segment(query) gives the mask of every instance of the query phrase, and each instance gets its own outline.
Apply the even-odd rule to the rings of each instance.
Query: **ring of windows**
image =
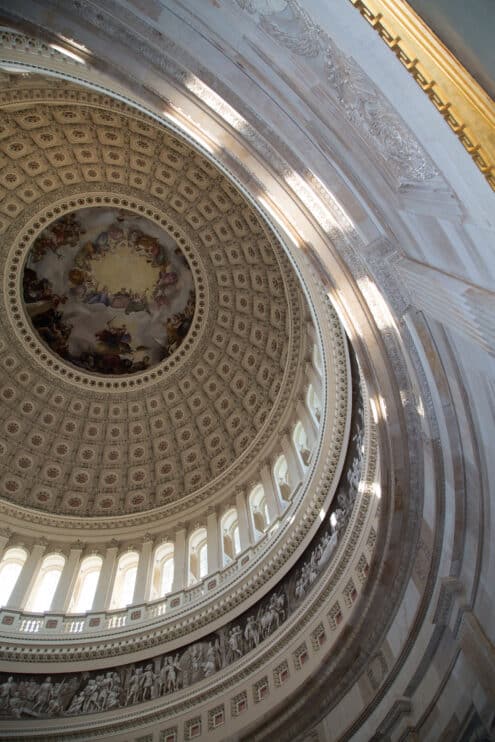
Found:
[[[214,546],[208,543],[208,530],[203,526],[197,527],[187,538],[185,579],[180,586],[176,578],[176,546],[170,540],[160,544],[153,551],[149,585],[144,589],[145,602],[160,600],[173,591],[195,585],[203,580],[212,570],[213,558],[209,558],[209,550],[219,550],[218,569],[228,567],[240,554],[247,543],[254,544],[264,537],[274,520],[274,512],[283,512],[311,461],[313,443],[303,422],[300,418],[293,428],[290,455],[297,460],[289,462],[285,453],[278,455],[271,469],[270,493],[261,481],[252,487],[246,499],[249,534],[241,538],[241,524],[237,508],[231,505],[222,515],[219,522],[218,541]],[[41,560],[22,608],[27,611],[41,613],[60,608],[60,600],[57,591],[65,569],[71,567],[61,553],[50,553]],[[94,554],[82,558],[74,580],[62,584],[70,593],[70,599],[62,601],[67,613],[79,614],[94,610],[96,597],[102,582],[110,580],[108,574],[102,574],[104,561],[100,555]],[[128,550],[118,557],[108,604],[97,608],[104,610],[116,610],[125,608],[135,602],[140,555],[137,550]],[[29,558],[28,552],[24,547],[8,547],[0,561],[0,607],[7,606]],[[306,408],[317,427],[321,416],[320,400],[311,382],[306,393]],[[313,354],[313,367],[319,371],[316,350]],[[276,504],[270,507],[269,497],[276,498]]]

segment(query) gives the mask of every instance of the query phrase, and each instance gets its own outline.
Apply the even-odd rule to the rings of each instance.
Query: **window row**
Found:
[[[253,487],[245,500],[242,494],[239,504],[243,511],[240,516],[237,507],[232,507],[223,514],[216,529],[215,544],[208,544],[208,530],[203,526],[190,533],[184,554],[177,554],[173,543],[167,542],[157,547],[152,555],[149,583],[143,593],[144,600],[151,601],[159,599],[176,589],[196,584],[216,569],[228,566],[245,548],[261,539],[274,521],[286,507],[311,458],[310,444],[307,432],[302,422],[298,421],[293,430],[293,445],[298,461],[290,466],[284,453],[278,457],[271,472],[265,473],[268,478]],[[65,580],[61,580],[65,567],[68,572],[65,556],[56,552],[43,557],[35,574],[26,576],[33,586],[26,586],[28,596],[19,607],[29,612],[60,611],[66,610],[70,613],[81,613],[93,609],[98,588],[105,589],[103,582],[112,578],[102,576],[103,558],[95,554],[84,558],[78,567],[76,576],[70,574]],[[128,551],[120,556],[115,567],[111,595],[97,610],[119,609],[135,602],[136,584],[140,556],[137,551]],[[0,562],[0,607],[8,604],[26,565],[28,554],[24,548],[15,547],[7,550]],[[308,390],[308,407],[317,420],[319,412],[319,401],[311,386]],[[182,584],[174,584],[176,559],[184,565]],[[217,552],[218,560],[213,560],[213,552]]]

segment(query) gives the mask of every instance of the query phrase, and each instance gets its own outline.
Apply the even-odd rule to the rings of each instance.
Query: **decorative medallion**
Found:
[[[188,262],[174,239],[156,224],[127,210],[111,207],[83,208],[61,216],[46,227],[34,241],[29,251],[23,274],[23,296],[26,311],[39,337],[56,354],[73,365],[93,373],[109,375],[131,374],[154,367],[177,350],[189,331],[195,310],[195,294],[193,278]]]

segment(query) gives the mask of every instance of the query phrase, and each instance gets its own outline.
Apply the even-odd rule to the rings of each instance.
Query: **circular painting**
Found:
[[[52,351],[71,364],[90,372],[109,375],[133,374],[153,367],[172,354],[181,345],[191,325],[195,307],[194,281],[189,264],[175,241],[156,224],[143,217],[122,209],[102,207],[82,209],[65,215],[52,222],[35,240],[29,251],[23,274],[23,296],[26,310],[39,337]]]

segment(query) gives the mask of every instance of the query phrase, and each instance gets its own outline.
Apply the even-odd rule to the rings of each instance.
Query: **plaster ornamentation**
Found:
[[[6,289],[15,333],[29,339],[26,345],[37,361],[62,380],[100,392],[97,403],[72,397],[69,410],[66,388],[50,394],[50,382],[34,388],[36,400],[24,400],[23,412],[45,419],[44,431],[35,439],[41,449],[54,444],[57,458],[43,469],[40,483],[28,494],[13,470],[4,480],[3,489],[14,501],[45,509],[56,507],[67,513],[89,513],[88,508],[102,513],[133,512],[175,502],[179,491],[187,496],[220,476],[232,482],[235,458],[247,459],[259,453],[265,440],[272,434],[279,411],[285,407],[305,341],[301,328],[302,304],[295,281],[283,267],[285,259],[271,234],[241,197],[208,162],[191,153],[190,148],[128,110],[122,104],[85,91],[46,83],[34,113],[24,106],[35,95],[35,87],[27,80],[22,86],[2,92],[3,105],[24,102],[22,115],[11,109],[3,127],[3,153],[12,159],[3,176],[9,186],[2,210],[4,238],[9,241],[23,222],[27,230],[11,254],[9,281],[20,285],[19,261],[48,220],[84,203],[125,205],[144,213],[139,190],[149,192],[147,217],[166,223],[183,250],[191,250],[191,262],[199,294],[195,323],[208,307],[202,333],[193,327],[183,346],[197,345],[189,382],[181,370],[185,357],[181,347],[168,362],[168,385],[155,390],[146,401],[105,400],[101,392],[116,393],[159,384],[165,377],[162,367],[135,375],[137,379],[108,381],[93,378],[53,360],[21,321],[22,310],[10,287]],[[36,447],[26,441],[22,473],[39,471],[35,462]],[[100,470],[90,471],[97,459],[94,444],[106,437],[108,445]],[[129,460],[135,467],[127,472],[133,494],[125,498],[118,494],[126,487],[120,462]],[[80,465],[67,472],[64,456],[72,456],[79,449]],[[23,426],[12,418],[6,430],[18,438]],[[43,173],[30,187],[26,187],[26,170]],[[40,402],[49,398],[57,411],[41,413]],[[213,240],[215,244],[206,261],[197,255]],[[69,439],[53,442],[57,424]],[[4,361],[8,372],[20,364],[11,356]],[[77,413],[85,418],[89,411],[93,422],[82,426]],[[204,387],[190,395],[192,379]],[[65,201],[58,196],[61,188],[74,198]],[[26,368],[20,377],[28,386],[31,378]],[[286,338],[284,328],[290,315],[291,336]],[[168,204],[172,180],[177,193]],[[105,109],[84,107],[89,100]],[[101,191],[102,177],[112,190]],[[95,194],[81,199],[82,188]],[[153,434],[153,452],[146,437]],[[126,455],[120,441],[128,439]],[[65,495],[56,492],[64,481]],[[236,339],[226,339],[232,328]],[[143,413],[154,415],[144,423]],[[168,219],[159,216],[167,209]],[[127,198],[115,195],[127,191]]]
[[[355,464],[349,464],[341,478],[341,483],[336,502],[328,512],[328,518],[335,512],[335,523],[332,527],[334,534],[330,539],[324,538],[317,550],[321,555],[322,564],[327,562],[335,550],[335,567],[328,590],[335,589],[344,572],[354,557],[356,545],[361,537],[362,530],[369,528],[369,516],[371,483],[374,479],[376,466],[376,442],[368,420],[364,421],[360,412],[356,417],[356,424],[361,433],[353,436],[352,452],[364,448],[366,454],[361,466],[364,467],[359,490],[362,494],[359,507],[352,508],[351,501],[345,491],[345,487],[351,487],[351,492],[356,491]],[[155,629],[147,620],[141,627],[137,622],[132,625],[133,648],[156,646],[165,639],[171,641],[186,636],[193,630],[206,627],[230,610],[239,605],[281,569],[294,549],[294,539],[290,539],[285,549],[285,555],[278,549],[275,559],[266,558],[257,566],[258,572],[244,572],[240,577],[245,583],[241,592],[236,581],[230,595],[226,595],[224,588],[212,596],[213,601],[206,612],[203,591],[198,592],[200,603],[198,609],[194,611],[194,603],[188,603],[170,615],[161,613]],[[52,656],[35,645],[25,649],[19,646],[4,644],[2,649],[8,657],[24,655],[28,661],[34,661],[40,650],[46,659],[59,661],[64,656],[81,659],[88,656],[87,647],[70,644],[63,648],[59,645],[57,654]],[[100,657],[126,650],[119,637],[113,639],[111,631],[88,633],[92,648],[90,654],[97,653]],[[320,569],[313,573],[309,567],[303,570],[294,584],[295,600],[303,599]],[[321,499],[314,502],[314,516],[321,514]],[[38,644],[42,634],[31,635],[24,633],[23,640],[35,639]],[[306,518],[302,518],[302,533],[307,533]],[[128,629],[117,631],[121,638]],[[69,631],[71,618],[67,616],[66,621]],[[327,585],[330,577],[326,575]],[[325,488],[325,479],[321,483]]]
[[[263,599],[223,627],[184,648],[136,663],[84,674],[84,679],[76,674],[66,675],[62,684],[53,672],[36,682],[18,675],[2,677],[2,696],[8,701],[0,710],[0,715],[8,714],[19,719],[27,718],[33,713],[42,718],[68,717],[129,707],[176,693],[218,673],[243,659],[268,647],[279,628],[291,623],[292,613],[305,623],[311,620],[312,610],[306,610],[301,616],[300,605],[315,592],[321,604],[330,589],[327,564],[334,559],[339,562],[338,570],[346,569],[345,553],[358,532],[354,521],[369,508],[369,498],[358,494],[358,484],[351,474],[358,468],[362,477],[371,461],[364,455],[366,438],[364,403],[356,389],[352,440],[347,457],[346,467],[339,484],[336,504],[328,514],[312,543],[287,576]],[[308,658],[308,650],[305,642],[295,652],[296,669],[302,667]],[[344,600],[357,600],[358,590],[350,579],[344,589]],[[325,633],[323,623],[311,632],[311,640],[320,648]],[[268,686],[268,681],[264,678],[254,684],[255,702],[260,702],[265,697],[260,689]],[[11,698],[22,698],[23,704],[12,704]],[[318,584],[322,579],[325,585],[323,593],[318,590]],[[269,647],[268,651],[273,654],[275,647]],[[343,554],[341,542],[346,542]],[[289,628],[289,636],[295,628]]]
[[[3,29],[0,32],[0,44],[16,52],[21,51],[28,51],[32,54],[36,54],[40,58],[44,58],[47,60],[61,64],[69,69],[81,69],[83,62],[68,56],[51,46],[38,39],[26,37],[27,36]]]
[[[49,400],[55,411],[44,412],[37,406],[30,402],[31,406],[24,411],[41,415],[44,423],[43,429],[35,435],[36,440],[32,441],[34,448],[39,444],[44,453],[52,443],[52,433],[61,422],[69,424],[71,428],[64,431],[65,435],[72,432],[82,433],[84,446],[68,445],[67,438],[57,443],[60,448],[59,455],[65,454],[72,455],[79,449],[80,462],[75,476],[87,475],[96,451],[102,440],[115,430],[123,438],[129,437],[128,457],[132,458],[143,444],[143,430],[139,433],[135,430],[150,413],[158,407],[159,412],[163,415],[164,403],[154,395],[150,395],[145,405],[136,399],[137,393],[131,393],[127,405],[122,397],[112,393],[111,403],[106,399],[107,387],[104,386],[95,391],[75,399],[64,383],[52,392],[50,382],[50,375],[45,374],[42,383],[35,387],[36,398],[42,401]],[[72,85],[58,86],[47,83],[40,94],[38,81],[26,78],[22,85],[16,87],[9,99],[9,91],[3,91],[4,103],[11,106],[20,105],[23,112],[19,121],[13,120],[22,133],[20,137],[24,147],[32,130],[40,134],[56,138],[49,141],[49,145],[57,146],[65,168],[69,157],[73,170],[63,170],[66,175],[74,171],[76,181],[83,169],[78,161],[91,143],[83,143],[81,151],[75,150],[68,155],[60,150],[60,145],[56,140],[58,135],[65,142],[70,141],[63,129],[65,116],[73,129],[76,116],[76,133],[86,127],[86,131],[98,132],[98,126],[102,127],[97,139],[96,148],[100,146],[110,127],[118,131],[117,137],[121,135],[127,117],[130,122],[129,126],[145,130],[147,139],[151,139],[155,129],[145,128],[150,126],[145,117],[128,110],[122,103],[106,99],[100,95],[81,91],[81,107],[74,103],[77,93]],[[317,496],[305,505],[300,523],[291,535],[291,539],[284,548],[286,557],[292,555],[306,535],[317,517],[332,485],[332,472],[338,470],[340,452],[345,441],[344,428],[346,423],[347,389],[346,351],[341,332],[335,313],[328,308],[327,320],[329,321],[327,328],[335,328],[336,332],[330,333],[333,350],[325,361],[325,379],[331,373],[337,380],[335,396],[335,418],[339,426],[335,430],[329,425],[333,440],[333,446]],[[15,250],[27,250],[48,219],[52,218],[54,208],[58,209],[57,215],[84,204],[80,203],[84,190],[93,194],[84,198],[99,198],[99,182],[92,183],[84,179],[80,184],[72,184],[73,178],[68,178],[63,187],[64,196],[54,200],[59,194],[57,190],[40,194],[36,202],[37,208],[31,202],[14,220],[11,226],[7,226],[4,235],[6,239],[15,234],[20,221],[29,233],[22,239],[23,245],[15,248],[12,257],[12,279],[18,286],[17,297],[19,297],[19,273],[18,269],[20,254],[16,255]],[[66,529],[70,524],[89,530],[95,528],[105,529],[118,527],[119,523],[118,517],[110,518],[105,522],[96,521],[93,525],[81,519],[49,517],[31,512],[24,507],[14,508],[10,511],[20,516],[28,522],[42,524],[56,524],[62,529]],[[291,371],[296,384],[304,383],[302,373],[299,382],[296,370],[297,365],[308,355],[308,348],[302,337],[302,321],[298,329],[295,313],[289,323],[294,340],[294,352]],[[126,183],[112,182],[111,190],[103,191],[102,198],[109,199],[108,203],[123,204],[126,199],[128,206],[131,201],[144,208],[135,187],[131,189]],[[284,563],[283,552],[279,552],[275,558],[268,559],[262,569],[255,564],[258,571],[252,583],[252,590],[259,589],[265,581],[272,578]],[[294,312],[298,306],[297,285],[290,272],[283,270],[281,281],[288,289],[290,297],[287,311]],[[122,523],[127,529],[130,525],[149,524],[155,520],[155,515],[137,514],[133,517],[122,519]],[[178,512],[204,500],[204,492],[188,499],[183,504],[161,509],[161,515],[174,510]],[[46,130],[46,122],[35,118],[39,114],[33,113],[33,121],[29,112],[29,102],[34,96],[37,100],[36,111],[49,118],[58,115],[59,120],[50,124],[50,128]],[[19,381],[23,389],[30,389],[33,375],[24,368],[19,374]],[[50,475],[65,472],[62,461],[56,460],[53,466],[49,463]],[[269,258],[270,265],[286,265],[282,251],[278,250],[278,254],[273,260]],[[20,365],[9,355],[5,360],[5,367],[9,372]],[[149,196],[148,201],[156,209],[163,210],[164,205],[157,197]],[[87,500],[89,506],[98,509],[98,494],[90,493]],[[21,177],[16,169],[12,183],[15,187],[24,185]],[[91,104],[91,116],[101,117],[101,121],[92,120],[88,128],[88,110],[83,106]],[[43,489],[36,492],[44,497],[50,492],[49,484],[44,484]],[[31,150],[28,154],[31,169],[35,169],[35,156]],[[280,399],[287,400],[289,390],[286,385],[282,390]],[[108,454],[114,454],[119,448],[110,441]],[[77,420],[78,415],[85,420],[89,414],[90,422],[83,426]],[[13,323],[17,328],[16,307],[13,303],[12,317]],[[14,433],[20,429],[13,419],[10,424]],[[96,159],[105,157],[103,151],[96,149]],[[240,601],[238,595],[227,607],[231,608]],[[226,198],[238,198],[232,190],[226,193]],[[256,561],[260,563],[261,553],[265,547],[261,544]],[[263,233],[257,221],[254,225],[258,235]],[[37,355],[37,362],[41,365],[50,358],[44,359]],[[210,165],[201,159],[202,166],[207,172]],[[186,624],[176,632],[178,637],[184,632]],[[69,417],[61,417],[63,410],[69,410]],[[47,370],[52,375],[54,367],[47,364]],[[252,453],[253,457],[260,451],[259,444]],[[273,436],[277,428],[273,425],[269,432]],[[153,643],[157,643],[159,634],[155,633]],[[44,178],[51,177],[45,168]],[[223,611],[217,609],[215,615],[220,616]],[[99,107],[104,109],[101,113],[95,114]],[[43,154],[40,159],[45,162],[47,155]],[[176,152],[181,142],[174,144]],[[154,213],[152,209],[148,215],[152,219]],[[287,425],[287,418],[279,424]],[[23,129],[26,123],[27,116],[28,129]],[[190,244],[185,240],[184,249]],[[122,460],[126,460],[126,454],[122,454]],[[12,481],[20,481],[12,475]],[[113,493],[105,491],[105,497]],[[174,217],[176,225],[178,218],[176,214]],[[136,487],[136,493],[140,495],[140,490]],[[9,208],[4,215],[8,218]],[[8,296],[12,296],[9,286]],[[56,109],[57,104],[61,106],[60,110]],[[212,273],[207,274],[210,281]],[[272,245],[277,249],[275,240]],[[182,229],[187,230],[185,226],[181,224]],[[90,477],[94,482],[97,477]],[[128,150],[134,151],[131,145]],[[169,398],[163,401],[170,403]],[[79,495],[81,491],[74,490]],[[84,502],[84,497],[78,498]],[[203,346],[202,351],[207,352]],[[136,119],[138,123],[132,123]],[[41,127],[42,131],[36,131]],[[62,501],[54,499],[58,503]]]
[[[381,156],[383,165],[390,170],[400,185],[428,181],[439,175],[437,170],[414,136],[379,89],[352,58],[344,54],[328,34],[315,23],[297,0],[287,0],[283,7],[262,6],[241,0],[237,0],[240,7],[251,13],[258,13],[260,27],[281,45],[297,55],[319,58],[323,61],[328,87],[339,108],[361,137],[372,146],[375,152]]]
[[[414,542],[417,524],[415,508],[421,509],[422,478],[418,473],[420,462],[420,450],[413,449],[407,464],[411,463],[411,471],[399,472],[399,479],[401,484],[410,483],[410,495],[416,502],[407,504],[407,510],[402,516],[404,503],[403,497],[404,492],[396,491],[392,488],[390,493],[386,492],[381,506],[379,510],[388,523],[395,514],[396,521],[400,520],[401,526],[399,538],[405,535],[404,544],[404,553],[400,553],[396,572],[397,578],[393,583],[390,593],[386,595],[385,605],[372,615],[377,619],[370,637],[366,632],[369,628],[369,614],[366,627],[361,626],[358,616],[353,623],[349,633],[349,641],[344,643],[342,654],[355,648],[354,642],[359,642],[363,657],[369,658],[372,650],[379,646],[390,623],[390,617],[393,613],[394,607],[400,599],[405,586],[412,562],[410,555],[414,553],[415,546]],[[384,335],[384,355],[387,359],[388,367],[394,370],[399,369],[397,386],[406,390],[409,399],[413,398],[412,380],[405,369],[402,348],[397,348],[396,339],[392,332]],[[313,697],[315,701],[312,711],[313,717],[322,714],[342,697],[349,687],[350,677],[341,676],[336,683],[330,681],[328,693],[316,692]],[[377,521],[373,522],[372,531],[359,530],[365,526],[363,513],[357,512],[353,525],[356,529],[357,534],[362,534],[364,540],[376,545],[377,552],[382,555],[390,545],[389,541],[390,535],[384,532],[386,528],[378,530]],[[398,419],[403,428],[401,431],[403,438],[412,444],[421,438],[416,437],[417,427],[412,419],[412,405],[408,404],[403,418],[401,414],[393,421],[395,425]],[[280,730],[285,720],[290,726],[301,707],[300,704],[307,704],[308,700],[302,692],[294,706],[285,716],[281,714],[277,721]],[[217,703],[220,697],[220,692],[224,692],[228,685],[227,682],[222,689],[210,689],[200,698],[198,693],[197,703],[204,702],[207,693],[212,700],[212,705]],[[353,579],[355,588],[359,592],[360,584],[357,572],[340,574],[339,579],[343,580],[343,585],[349,585]],[[354,552],[350,547],[346,557],[348,566],[354,556],[359,557],[361,551],[357,549],[354,541]],[[353,678],[364,666],[364,660],[358,657],[353,667]],[[301,639],[297,632],[303,628],[294,626],[292,637],[287,640],[286,644],[293,639],[299,643]],[[267,656],[260,657],[259,673],[266,674],[266,668]],[[325,610],[328,611],[330,605],[335,605],[335,595],[331,593],[325,596],[327,602]],[[315,614],[309,610],[310,629],[314,627],[317,622]],[[397,662],[391,669],[390,677],[400,669],[401,662]],[[388,678],[380,687],[379,693],[390,687]],[[318,681],[328,680],[332,676],[324,671]],[[183,704],[184,709],[193,704],[190,696]],[[342,595],[340,595],[338,604],[343,610],[347,610],[342,600]],[[296,725],[290,728],[297,734],[302,729]],[[256,682],[257,678],[250,676],[248,688],[252,687],[252,681]],[[231,682],[237,684],[235,693],[239,690],[239,677]],[[429,421],[431,411],[434,417],[434,410],[428,409],[426,413]],[[349,249],[349,253],[353,250],[359,251],[354,243]],[[334,614],[336,626],[341,625],[337,623],[338,611]],[[336,243],[338,250],[345,240]],[[277,653],[278,649],[274,642],[273,652]],[[413,626],[412,635],[416,631],[418,624]],[[366,275],[366,266],[362,269],[362,274]],[[397,508],[397,512],[391,515],[393,508]],[[354,654],[351,662],[346,663],[350,666],[355,658]],[[166,715],[166,711],[162,716],[165,724]],[[242,672],[246,671],[247,665],[242,668]],[[370,538],[373,531],[375,537]],[[405,646],[405,654],[409,647]],[[280,657],[276,662],[280,665]],[[303,668],[298,672],[305,672]],[[367,611],[363,611],[364,617]],[[146,646],[143,641],[142,647]]]

